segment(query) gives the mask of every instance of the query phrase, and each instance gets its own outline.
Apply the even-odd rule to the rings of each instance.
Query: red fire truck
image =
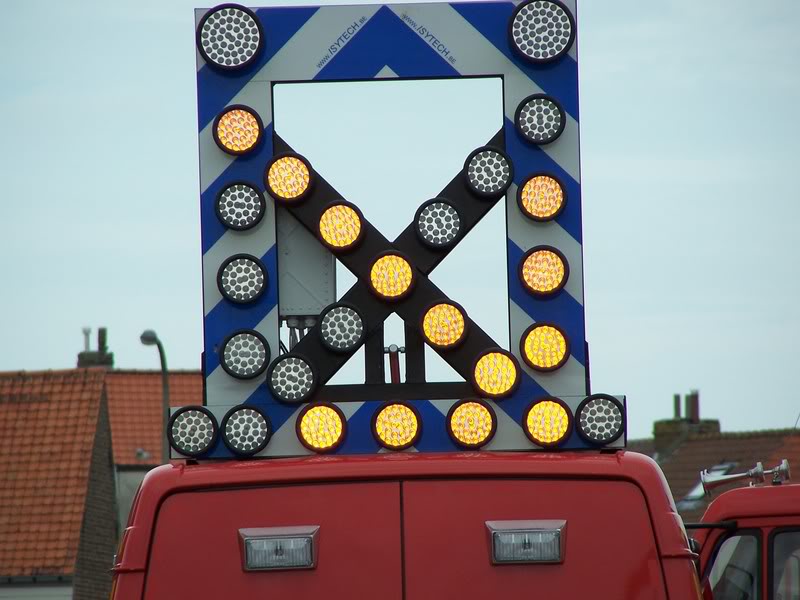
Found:
[[[695,559],[661,471],[653,461],[639,453],[621,452],[530,454],[519,453],[391,454],[372,456],[340,456],[163,466],[148,474],[136,498],[114,568],[114,600],[153,598],[252,598],[256,597],[331,598],[488,598],[521,596],[626,599],[699,598]]]
[[[188,463],[161,467],[150,473],[139,490],[115,561],[112,599],[293,597],[366,598],[378,594],[387,599],[512,597],[527,594],[569,598],[646,599],[787,600],[800,598],[800,485],[782,485],[788,478],[788,463],[766,472],[759,466],[745,474],[706,481],[708,489],[739,479],[772,475],[772,486],[741,488],[725,492],[710,505],[701,523],[688,525],[695,533],[690,545],[660,469],[647,456],[620,450],[614,453],[578,454],[467,453],[444,455],[404,454],[280,459],[268,462],[230,462],[205,465]]]
[[[726,491],[709,506],[700,523],[687,526],[695,530],[693,546],[699,551],[704,597],[719,600],[755,600],[761,598],[773,600],[790,600],[800,598],[800,486],[785,484],[790,475],[788,461],[784,462],[767,472],[760,463],[745,473],[714,477],[704,473],[700,476],[707,494],[715,487],[749,479],[752,486]]]

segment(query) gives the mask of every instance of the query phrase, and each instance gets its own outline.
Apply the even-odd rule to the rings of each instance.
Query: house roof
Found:
[[[707,507],[709,498],[702,498],[695,500],[686,499],[687,494],[700,483],[699,472],[717,465],[732,463],[730,472],[737,473],[744,472],[754,467],[757,462],[762,462],[765,469],[773,468],[784,458],[789,460],[790,464],[800,466],[800,431],[792,429],[759,431],[690,434],[666,457],[659,457],[659,463],[667,479],[679,511],[687,522],[698,521]],[[629,444],[629,449],[652,455],[652,447],[648,440],[637,440]],[[714,489],[714,497],[725,490],[748,485],[747,480]]]
[[[653,439],[636,439],[632,440],[628,440],[626,444],[626,450],[632,451],[644,454],[652,457],[655,452],[655,445]]]
[[[108,371],[106,381],[114,461],[118,465],[156,466],[161,463],[163,435],[162,416],[162,380],[160,371]],[[171,371],[168,378],[170,403],[174,407],[203,404],[202,377],[200,371]]]
[[[86,497],[93,446],[102,396],[104,369],[78,369],[66,371],[0,373],[0,488],[0,575],[6,577],[69,576],[74,573]]]

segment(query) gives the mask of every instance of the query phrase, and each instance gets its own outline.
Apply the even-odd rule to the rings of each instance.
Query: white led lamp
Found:
[[[272,435],[272,428],[268,416],[259,409],[253,406],[241,405],[233,408],[226,414],[222,421],[221,430],[223,442],[229,450],[239,457],[251,457],[262,451],[267,445]]]
[[[267,371],[267,384],[273,396],[282,403],[298,404],[303,402],[309,398],[315,389],[317,381],[315,370],[306,358],[296,354],[284,354],[275,359]]]
[[[578,433],[583,440],[594,446],[602,446],[614,443],[624,432],[626,419],[624,405],[616,398],[606,394],[594,394],[583,400],[576,410],[575,420]]]
[[[223,4],[214,8],[204,15],[198,26],[196,33],[196,42],[198,50],[206,63],[213,68],[225,71],[242,69],[254,62],[264,47],[264,32],[256,14],[248,8],[235,4]]]
[[[485,146],[475,150],[470,154],[465,162],[464,169],[467,185],[471,192],[480,198],[487,199],[496,199],[504,194],[513,181],[513,166],[511,160],[507,154],[498,148]]]
[[[266,369],[270,359],[270,350],[267,342],[263,335],[254,330],[244,329],[232,333],[222,343],[220,354],[220,363],[224,371],[229,375],[237,379],[252,379],[262,374]]]
[[[179,409],[170,417],[167,427],[167,436],[170,446],[182,455],[190,457],[196,457],[205,453],[214,445],[218,432],[217,423],[212,413],[204,407],[198,406],[187,406]]]
[[[530,0],[520,4],[514,12],[509,22],[509,35],[513,49],[522,59],[535,64],[541,64],[558,60],[570,50],[575,38],[575,24],[574,17],[566,6],[557,0]]]
[[[320,338],[324,346],[333,352],[342,353],[352,352],[360,346],[364,339],[365,331],[363,319],[360,313],[353,306],[342,303],[336,303],[323,309],[319,321],[319,330]]]
[[[265,291],[268,283],[268,275],[266,269],[259,259],[254,256],[246,254],[237,254],[226,259],[218,270],[217,279],[218,288],[222,296],[231,302],[241,304],[253,302],[259,298]]]

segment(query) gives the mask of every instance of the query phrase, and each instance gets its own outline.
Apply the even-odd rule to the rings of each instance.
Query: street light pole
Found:
[[[162,407],[163,411],[162,418],[162,464],[168,464],[170,452],[166,432],[167,425],[169,418],[169,395],[168,374],[166,357],[163,345],[154,330],[146,330],[140,335],[140,340],[143,344],[148,346],[153,345],[157,347],[159,355],[161,367],[162,385]]]

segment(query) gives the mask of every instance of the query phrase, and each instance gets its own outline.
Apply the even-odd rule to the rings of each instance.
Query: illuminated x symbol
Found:
[[[345,201],[331,185],[312,170],[307,160],[296,154],[278,135],[274,136],[275,156],[264,171],[267,191],[330,250],[359,279],[336,305],[353,308],[363,320],[364,335],[344,351],[323,342],[321,331],[326,310],[316,325],[290,352],[275,359],[267,374],[268,385],[280,401],[300,402],[310,398],[318,384],[327,382],[344,364],[368,337],[395,311],[409,328],[422,329],[425,320],[435,329],[445,322],[450,328],[444,337],[423,332],[423,337],[443,359],[484,397],[501,398],[512,394],[520,380],[520,370],[515,358],[496,343],[427,277],[456,245],[505,194],[513,178],[511,161],[503,151],[504,137],[501,129],[488,143],[470,154],[461,173],[454,177],[435,199],[424,204],[411,224],[392,242],[366,220],[356,206]],[[419,225],[427,209],[432,228],[442,227],[441,218],[449,223],[449,239],[446,231],[441,237]],[[302,380],[304,371],[306,383],[313,381],[314,385],[297,385],[297,373]]]

